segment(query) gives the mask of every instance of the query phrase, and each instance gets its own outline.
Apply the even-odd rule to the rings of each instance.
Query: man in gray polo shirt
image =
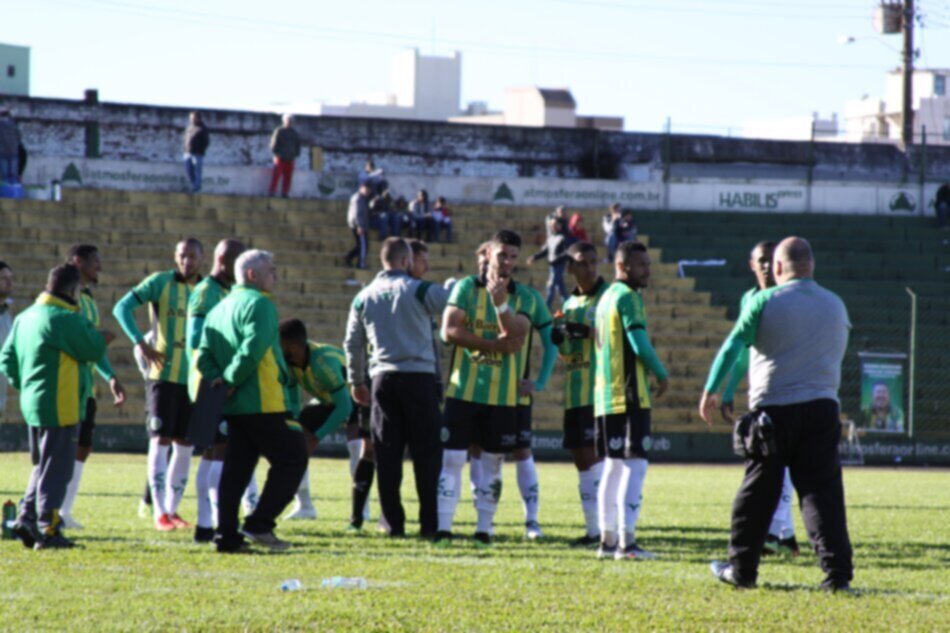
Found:
[[[773,268],[778,285],[759,292],[747,303],[713,363],[700,404],[700,414],[710,426],[718,406],[717,391],[743,347],[751,347],[749,405],[753,413],[765,412],[772,421],[775,452],[746,459],[745,477],[733,505],[728,563],[713,562],[713,572],[719,579],[742,589],[755,586],[760,555],[781,492],[784,467],[788,466],[800,500],[805,526],[826,576],[821,588],[831,591],[848,590],[853,575],[852,550],[847,528],[841,465],[837,448],[841,433],[838,396],[841,368],[851,326],[845,305],[838,296],[813,281],[814,260],[807,240],[790,236],[776,247]]]
[[[436,493],[442,462],[440,437],[441,419],[436,382],[436,363],[432,339],[432,319],[441,315],[449,294],[438,285],[412,278],[409,274],[413,261],[411,248],[404,239],[392,237],[384,241],[381,252],[383,271],[355,297],[349,314],[344,345],[353,398],[359,405],[371,407],[371,428],[376,458],[378,487],[383,514],[389,524],[391,537],[405,536],[405,513],[401,502],[402,462],[406,445],[410,449],[419,501],[420,530],[423,537],[434,537],[437,528]],[[364,363],[368,352],[371,388],[360,380],[368,374]]]

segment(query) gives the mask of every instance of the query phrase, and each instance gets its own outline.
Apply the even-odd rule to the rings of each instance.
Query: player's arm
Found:
[[[19,368],[18,357],[16,347],[17,322],[15,321],[5,343],[0,351],[0,372],[6,375],[11,386],[18,391],[21,389],[21,378]]]
[[[517,352],[523,342],[523,335],[519,337],[504,336],[497,339],[487,339],[479,336],[470,331],[465,325],[466,313],[460,308],[450,305],[446,309],[443,316],[442,337],[446,343],[484,353],[508,354]],[[522,319],[527,320],[522,315]]]
[[[434,283],[424,281],[418,284],[416,292],[416,297],[424,306],[429,315],[434,318],[439,318],[443,313],[447,305],[450,294],[450,290]]]
[[[368,407],[369,399],[369,392],[365,382],[367,362],[367,336],[365,326],[362,320],[363,303],[361,295],[358,294],[352,303],[348,318],[343,346],[345,351],[348,375],[351,379],[351,390],[354,400]]]
[[[114,307],[113,314],[122,329],[135,346],[143,342],[144,336],[140,330],[135,320],[134,312],[144,304],[133,289],[124,295]]]
[[[734,401],[735,393],[739,385],[748,372],[750,360],[750,355],[748,347],[743,347],[736,361],[729,374],[722,396],[722,402],[720,408],[722,415],[727,421],[731,421],[734,410]]]
[[[558,354],[558,348],[553,342],[551,336],[553,328],[551,322],[538,330],[543,349],[543,353],[541,367],[538,378],[535,382],[534,391],[539,392],[544,391],[551,377]]]
[[[113,309],[113,314],[122,329],[150,365],[162,366],[164,359],[164,355],[157,351],[146,341],[135,320],[134,313],[138,308],[151,301],[157,301],[161,294],[163,286],[159,272],[147,278],[123,296]]]
[[[315,435],[318,442],[323,440],[326,436],[335,431],[348,420],[353,409],[353,400],[346,388],[346,383],[343,365],[335,359],[324,356],[313,366],[315,378],[325,390],[331,394],[333,409],[330,415],[317,431]]]

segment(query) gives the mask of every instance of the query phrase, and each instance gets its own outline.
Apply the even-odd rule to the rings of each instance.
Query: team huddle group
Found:
[[[577,287],[554,317],[538,290],[513,279],[522,246],[519,234],[503,229],[477,250],[472,276],[437,284],[427,280],[429,251],[423,241],[388,238],[380,252],[383,271],[354,298],[342,347],[310,340],[301,319],[279,320],[271,294],[278,280],[274,256],[227,238],[215,247],[210,275],[201,277],[205,248],[193,237],[176,244],[174,269],[152,274],[123,296],[112,312],[133,345],[147,388],[148,472],[143,508],[150,504],[155,527],[162,531],[192,528],[178,513],[196,447],[202,454],[195,481],[198,503],[194,541],[213,542],[221,552],[242,551],[251,543],[280,551],[291,545],[274,534],[277,519],[296,497],[287,519],[317,518],[309,490],[308,459],[321,440],[345,425],[353,483],[350,529],[362,529],[374,474],[381,503],[380,527],[394,537],[406,536],[406,518],[399,495],[406,449],[412,459],[418,496],[420,534],[440,546],[450,545],[467,463],[477,519],[474,542],[490,547],[506,455],[514,461],[525,514],[525,538],[540,539],[538,476],[532,454],[532,394],[546,389],[558,356],[564,361],[564,446],[571,451],[579,476],[579,495],[586,526],[576,546],[598,546],[598,557],[649,559],[654,555],[637,544],[636,531],[651,444],[651,397],[661,397],[668,388],[668,373],[650,341],[641,290],[649,284],[651,261],[645,245],[635,241],[619,244],[613,263],[614,283],[598,275],[598,250],[588,242],[573,243],[564,255]],[[71,247],[66,263],[51,270],[45,291],[17,319],[0,355],[0,369],[21,393],[21,409],[29,430],[34,466],[14,531],[24,545],[40,549],[72,546],[62,530],[82,529],[72,511],[92,442],[96,410],[93,370],[107,381],[117,406],[126,395],[107,358],[106,347],[116,336],[102,329],[93,291],[103,264],[94,244]],[[786,487],[772,523],[766,549],[798,552],[791,529],[791,487],[786,473]],[[773,244],[763,242],[753,251],[751,264],[761,290],[775,284],[769,272]],[[740,360],[726,391],[724,414],[730,410],[731,395],[747,367],[747,357]],[[262,455],[271,465],[261,495],[253,471]],[[452,345],[451,363],[444,383],[439,359],[441,344]],[[147,307],[152,329],[143,334],[134,317],[139,307]],[[542,360],[534,378],[530,362],[533,342],[541,344]],[[650,373],[657,383],[651,396]]]

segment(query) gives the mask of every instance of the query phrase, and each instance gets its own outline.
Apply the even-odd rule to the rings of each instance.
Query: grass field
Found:
[[[827,595],[816,590],[822,575],[810,551],[793,560],[767,560],[762,566],[757,590],[741,592],[716,582],[708,570],[709,560],[725,556],[730,503],[742,475],[739,466],[653,466],[648,474],[638,539],[661,559],[639,562],[599,562],[590,550],[569,549],[566,542],[582,533],[575,474],[568,464],[540,464],[542,523],[549,537],[539,544],[522,541],[522,513],[512,467],[506,466],[503,498],[498,518],[496,545],[489,551],[476,550],[466,539],[443,551],[417,539],[392,541],[372,531],[355,537],[344,532],[348,508],[348,468],[343,460],[313,460],[310,467],[320,520],[313,522],[281,524],[277,533],[297,544],[289,553],[222,556],[192,542],[190,533],[159,534],[135,514],[145,471],[143,456],[93,455],[74,514],[87,528],[74,534],[82,549],[33,552],[12,541],[0,542],[0,628],[6,630],[424,630],[428,631],[625,630],[636,628],[690,630],[948,630],[950,626],[950,489],[947,471],[853,469],[845,472],[849,519],[856,558],[855,596]],[[0,455],[0,499],[19,499],[30,465],[24,453]],[[366,577],[369,589],[321,589],[320,580],[333,575]],[[459,534],[472,532],[475,513],[467,499],[460,507]],[[280,592],[280,582],[294,577],[303,583],[301,592]],[[195,516],[192,490],[181,506],[186,519]]]

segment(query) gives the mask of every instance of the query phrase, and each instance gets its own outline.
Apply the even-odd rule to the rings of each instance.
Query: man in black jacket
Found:
[[[184,153],[183,157],[185,168],[193,193],[200,192],[202,184],[202,168],[204,155],[210,142],[210,136],[199,112],[192,111],[190,115],[189,124],[185,131],[184,142]]]

